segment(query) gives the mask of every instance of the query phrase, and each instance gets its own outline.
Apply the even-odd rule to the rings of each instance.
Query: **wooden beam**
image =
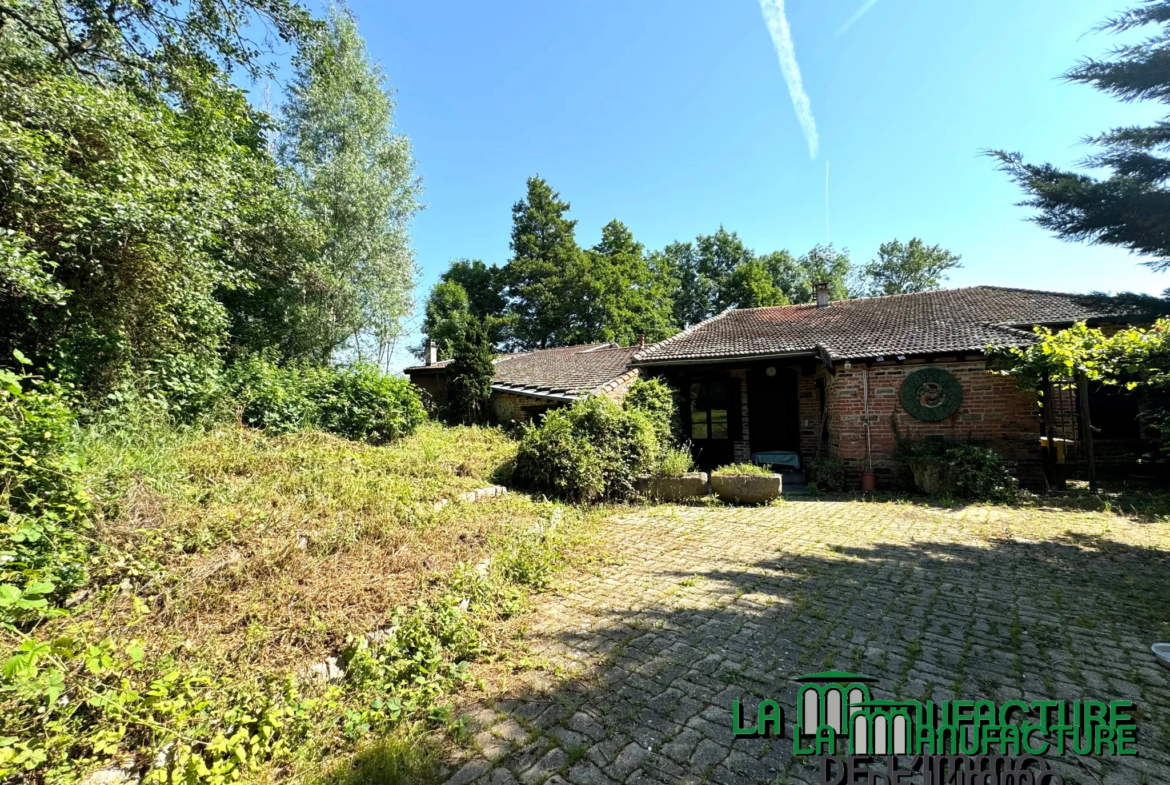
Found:
[[[1080,395],[1082,432],[1085,445],[1088,470],[1090,493],[1097,495],[1098,487],[1095,462],[1087,375],[1081,372],[1078,376],[1078,387]]]

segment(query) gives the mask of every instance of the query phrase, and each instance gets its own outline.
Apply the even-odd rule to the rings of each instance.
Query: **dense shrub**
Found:
[[[87,547],[84,532],[89,526],[90,501],[78,477],[79,465],[65,449],[73,415],[63,398],[61,390],[53,385],[0,369],[0,621],[14,621],[47,605],[46,596],[61,598],[84,583]]]
[[[680,442],[682,430],[679,415],[678,393],[660,378],[637,379],[631,386],[626,395],[623,404],[628,411],[640,411],[650,419],[664,449],[672,448]]]
[[[835,456],[820,456],[811,461],[809,467],[809,483],[815,485],[819,491],[838,492],[845,490],[845,469],[843,461]]]
[[[596,396],[579,401],[570,408],[554,410],[546,415],[540,424],[526,426],[522,436],[513,477],[517,483],[533,490],[575,501],[591,501],[625,498],[633,494],[635,477],[652,469],[659,452],[658,433],[651,419],[639,410],[622,408],[607,398]]]
[[[340,369],[292,365],[283,367],[261,358],[250,358],[234,365],[229,374],[231,393],[238,403],[241,419],[247,425],[276,433],[284,433],[314,427],[351,439],[381,444],[411,433],[425,420],[426,415],[416,390],[406,379],[390,377],[371,366],[361,365]]]
[[[909,465],[913,472],[932,468],[938,472],[942,493],[958,498],[976,500],[1005,500],[1015,495],[1019,488],[1017,481],[1003,465],[999,456],[994,450],[976,444],[935,436],[930,436],[918,442],[899,438],[895,456]]]
[[[405,378],[387,376],[371,365],[359,365],[350,368],[325,372],[328,383],[318,389],[316,401],[320,410],[318,427],[352,440],[362,440],[375,444],[382,444],[412,433],[426,418],[425,410],[415,387]]]

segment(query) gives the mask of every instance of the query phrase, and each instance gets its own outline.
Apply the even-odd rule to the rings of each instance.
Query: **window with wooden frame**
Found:
[[[690,439],[695,440],[717,440],[730,438],[728,391],[727,381],[722,379],[704,379],[692,381],[690,385]]]

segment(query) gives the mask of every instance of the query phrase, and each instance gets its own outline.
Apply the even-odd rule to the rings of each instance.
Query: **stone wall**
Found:
[[[923,361],[873,363],[871,367],[857,361],[848,371],[841,364],[827,385],[830,416],[830,451],[845,460],[850,485],[858,486],[866,457],[865,402],[863,396],[863,374],[869,373],[869,405],[873,463],[881,488],[906,484],[903,467],[892,458],[896,443],[892,419],[903,437],[918,440],[930,434],[984,443],[998,452],[1014,475],[1029,487],[1044,488],[1037,393],[1020,391],[1013,379],[988,372],[982,357],[976,360],[942,359],[929,364]],[[959,411],[940,422],[922,422],[905,411],[900,399],[901,385],[908,375],[924,367],[940,368],[951,372],[962,386],[963,400]]]
[[[498,422],[525,421],[531,419],[532,411],[541,411],[570,404],[564,402],[511,393],[493,392],[491,403],[493,412]],[[598,390],[599,394],[606,396],[620,403],[633,383],[640,375],[640,370],[634,369],[608,383]]]
[[[531,418],[531,411],[526,411],[526,407],[538,407],[542,409],[552,406],[563,405],[546,399],[508,393],[493,392],[491,400],[492,411],[497,421],[501,423],[506,423],[514,421],[525,421]]]

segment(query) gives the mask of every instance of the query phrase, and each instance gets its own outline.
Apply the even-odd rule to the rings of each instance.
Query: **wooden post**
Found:
[[[1039,393],[1041,434],[1045,437],[1046,446],[1043,451],[1043,464],[1042,469],[1044,476],[1047,490],[1051,491],[1057,484],[1056,473],[1056,455],[1055,434],[1051,422],[1052,398],[1052,387],[1047,369],[1043,374],[1042,384]]]
[[[1094,455],[1092,427],[1090,411],[1088,382],[1086,374],[1082,373],[1078,375],[1078,383],[1080,402],[1082,431],[1088,468],[1089,486],[1090,492],[1095,495],[1098,493],[1098,487]]]

